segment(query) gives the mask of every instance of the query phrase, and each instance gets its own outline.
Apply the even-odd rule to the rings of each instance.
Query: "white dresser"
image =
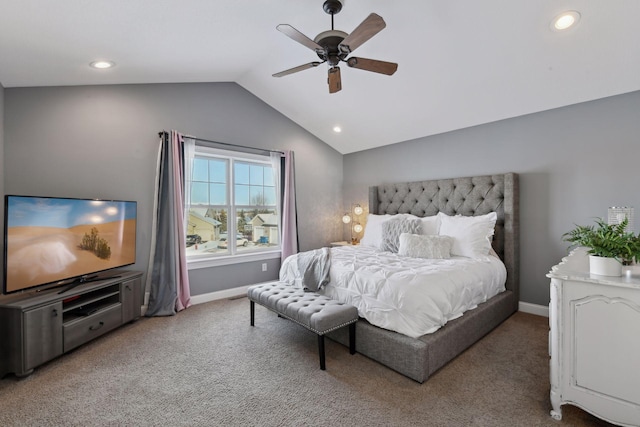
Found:
[[[577,406],[609,422],[625,426],[640,426],[640,267],[625,268],[623,277],[613,277],[590,275],[588,258],[584,249],[577,249],[564,259],[546,276],[551,279],[550,326],[549,347],[550,353],[551,417],[561,420],[561,404],[571,404]]]

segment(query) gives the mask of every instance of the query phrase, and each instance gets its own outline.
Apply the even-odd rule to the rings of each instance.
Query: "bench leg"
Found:
[[[255,316],[255,302],[251,300],[250,303],[250,325],[253,326],[254,326]]]
[[[325,358],[324,339],[324,335],[318,335],[318,346],[320,362],[320,368],[321,370],[325,370]]]
[[[349,344],[350,354],[352,355],[356,353],[356,323],[351,323],[349,326]]]

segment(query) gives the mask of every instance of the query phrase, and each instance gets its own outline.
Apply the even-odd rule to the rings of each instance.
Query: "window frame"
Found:
[[[282,167],[274,167],[274,163],[269,155],[261,155],[231,150],[216,148],[206,145],[196,143],[192,158],[186,160],[191,162],[197,158],[214,159],[219,159],[227,161],[226,182],[227,201],[225,205],[198,205],[190,203],[192,176],[185,177],[185,193],[184,197],[185,209],[185,216],[188,217],[191,208],[227,209],[227,236],[233,236],[237,234],[237,222],[230,218],[237,218],[237,212],[242,209],[271,209],[275,211],[278,219],[278,232],[279,236],[277,245],[263,249],[237,251],[236,239],[227,239],[228,251],[221,253],[216,253],[195,255],[191,254],[186,257],[188,270],[272,259],[279,259],[281,255],[282,213],[281,208],[282,204],[281,181]],[[271,167],[274,171],[275,205],[235,205],[235,176],[234,167],[236,162],[255,164],[260,164]],[[186,169],[187,173],[193,173],[193,163]],[[188,221],[185,221],[185,236],[187,233],[187,227]]]

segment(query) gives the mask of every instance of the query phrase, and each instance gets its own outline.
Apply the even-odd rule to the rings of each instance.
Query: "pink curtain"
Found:
[[[149,293],[149,301],[146,316],[157,316],[172,315],[190,306],[190,293],[186,257],[186,247],[184,217],[184,143],[182,135],[175,131],[170,133],[162,132],[158,162],[154,225],[152,236],[152,247],[147,278]]]
[[[283,260],[289,256],[298,252],[297,218],[295,192],[294,159],[293,151],[288,150],[284,152],[284,182],[283,201],[282,224],[282,239],[281,258]]]

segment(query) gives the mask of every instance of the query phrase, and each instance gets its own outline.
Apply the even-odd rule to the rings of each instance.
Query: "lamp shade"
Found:
[[[360,204],[356,204],[353,210],[354,214],[358,216],[363,214],[363,209],[361,205]]]
[[[349,214],[345,213],[342,218],[342,222],[345,224],[347,224],[351,222],[351,218]]]
[[[360,223],[356,223],[355,225],[354,223],[353,230],[357,233],[361,233],[363,231],[363,227]]]

